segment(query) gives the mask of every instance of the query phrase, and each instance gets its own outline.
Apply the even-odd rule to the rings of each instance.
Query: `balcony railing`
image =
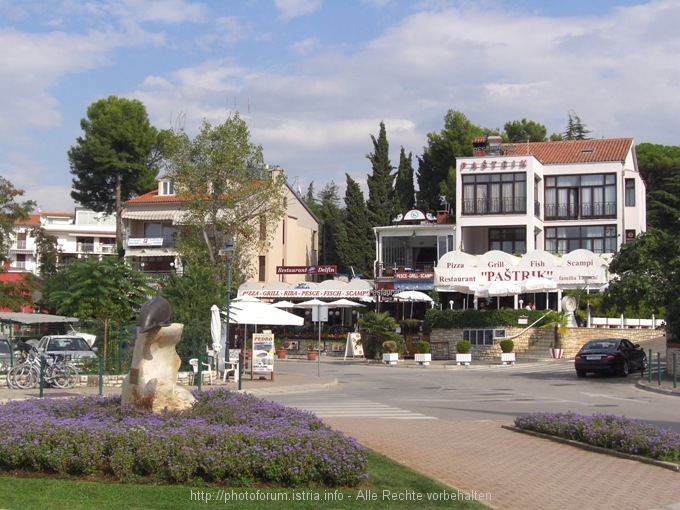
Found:
[[[572,204],[547,204],[545,207],[545,219],[581,219],[604,218],[616,218],[616,209],[617,205],[615,201],[610,202],[601,202],[585,203],[580,205]]]
[[[467,199],[463,200],[463,204],[462,214],[467,215],[508,214],[526,214],[526,197],[519,197],[517,198],[497,198],[475,199]]]
[[[433,261],[434,262],[422,263],[416,263],[411,266],[407,266],[403,264],[395,263],[378,263],[378,273],[377,277],[392,278],[411,280],[428,280],[434,278],[434,268],[437,262]]]

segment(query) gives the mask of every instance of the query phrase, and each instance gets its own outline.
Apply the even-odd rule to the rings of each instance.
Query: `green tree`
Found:
[[[373,273],[372,268],[375,255],[371,250],[373,234],[368,221],[368,212],[362,191],[356,181],[346,174],[345,210],[347,246],[344,250],[344,264],[356,273],[360,274],[365,278],[372,277]]]
[[[94,320],[102,325],[104,332],[102,353],[105,358],[111,357],[108,342],[109,331],[118,323],[127,323],[134,319],[134,314],[152,293],[145,275],[127,265],[124,260],[113,257],[108,257],[101,260],[90,258],[77,260],[68,265],[66,269],[55,274],[46,281],[43,291],[45,301],[56,314],[73,316],[83,320]]]
[[[652,314],[663,315],[666,308],[678,294],[672,290],[677,288],[675,282],[676,267],[680,267],[680,244],[676,237],[660,230],[654,229],[640,235],[632,241],[623,244],[610,263],[609,271],[617,276],[609,284],[602,302],[604,309],[610,313],[649,318]],[[669,325],[677,319],[666,312],[666,319]]]
[[[15,188],[11,182],[0,176],[0,271],[3,270],[4,263],[8,258],[8,254],[14,232],[14,226],[17,221],[22,222],[26,222],[36,205],[34,201],[17,202],[16,199],[24,195],[24,191]]]
[[[425,148],[422,156],[418,157],[419,163],[417,178],[419,190],[417,194],[417,203],[419,207],[428,211],[442,210],[442,203],[440,191],[440,184],[448,178],[450,169],[456,169],[456,157],[473,156],[473,138],[490,134],[490,131],[474,125],[460,112],[449,110],[444,119],[444,129],[439,133],[431,133],[427,134],[428,144]],[[455,203],[455,195],[452,203]]]
[[[285,211],[284,201],[285,177],[283,172],[274,172],[265,167],[262,147],[251,142],[249,128],[238,112],[228,117],[224,123],[216,126],[204,121],[198,135],[192,140],[181,127],[173,131],[164,144],[168,174],[173,180],[177,197],[182,204],[183,216],[178,231],[177,250],[188,265],[203,266],[207,264],[212,268],[216,279],[224,279],[226,275],[226,261],[221,251],[227,238],[235,239],[236,250],[232,264],[236,281],[247,279],[254,266],[249,262],[269,248],[274,234]]]
[[[414,173],[412,162],[412,153],[406,154],[405,149],[401,146],[400,156],[400,160],[395,182],[394,197],[394,207],[393,216],[405,212],[415,206],[415,196]]]
[[[528,121],[525,117],[520,121],[510,121],[505,123],[504,128],[507,139],[511,142],[542,142],[547,140],[547,128],[543,125],[533,121]]]
[[[590,132],[577,114],[572,111],[568,111],[568,123],[563,136],[563,140],[583,140],[588,139],[588,135]]]
[[[402,341],[401,337],[396,333],[397,323],[395,319],[387,312],[368,312],[359,319],[359,329],[362,334],[361,344],[364,348],[365,355],[367,359],[378,359],[381,351],[382,343],[386,341],[394,341],[398,343]]]
[[[340,199],[338,195],[338,186],[333,181],[324,187],[319,194],[320,203],[319,208],[318,218],[320,222],[320,239],[319,256],[320,264],[329,265],[337,265],[340,272],[347,272],[350,268],[346,266],[344,258],[348,243],[343,211],[339,207]]]
[[[670,233],[680,234],[680,147],[641,143],[636,148],[636,152],[639,171],[646,185],[647,217],[648,227],[664,230]]]
[[[68,152],[70,171],[74,176],[71,197],[80,204],[97,212],[115,213],[117,218],[116,234],[119,252],[122,248],[123,236],[121,211],[124,202],[155,187],[158,170],[154,150],[157,144],[158,132],[149,122],[145,107],[140,101],[110,96],[90,104],[87,110],[87,116],[79,123],[85,135],[77,138],[76,143]]]
[[[217,305],[221,310],[226,302],[226,285],[215,280],[211,268],[207,266],[190,266],[180,277],[173,272],[162,291],[162,295],[170,303],[174,321],[184,324],[183,341],[177,344],[176,348],[179,355],[183,358],[196,356],[198,352],[205,352],[205,346],[213,342],[210,331],[210,309],[212,305]]]
[[[60,252],[56,236],[46,231],[41,225],[31,230],[31,236],[34,238],[36,247],[39,273],[43,278],[55,273],[57,270],[58,257]]]
[[[380,122],[380,134],[377,139],[371,134],[374,149],[373,153],[366,155],[372,166],[372,174],[368,175],[367,184],[369,194],[367,202],[370,227],[390,225],[392,219],[393,207],[393,185],[395,176],[391,173],[394,169],[389,160],[389,146],[384,122]]]

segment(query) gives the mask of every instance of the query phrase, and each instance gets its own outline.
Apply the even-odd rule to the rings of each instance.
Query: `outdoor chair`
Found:
[[[198,358],[193,358],[189,360],[189,364],[192,366],[193,372],[191,379],[191,384],[195,384],[196,380],[196,377],[198,373]],[[209,382],[212,386],[213,382],[213,377],[211,365],[208,363],[202,362],[202,374],[204,375],[207,373],[209,377]]]

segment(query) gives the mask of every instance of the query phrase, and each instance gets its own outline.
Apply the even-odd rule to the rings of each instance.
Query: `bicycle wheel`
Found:
[[[35,368],[27,365],[21,365],[13,368],[12,383],[16,388],[23,389],[34,389],[39,379],[39,374]]]
[[[72,365],[66,364],[55,365],[51,374],[50,382],[63,389],[69,389],[74,387],[77,381],[78,373],[77,369]]]

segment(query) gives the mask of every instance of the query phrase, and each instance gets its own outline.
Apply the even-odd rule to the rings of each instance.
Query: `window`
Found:
[[[631,178],[629,179],[625,179],[625,207],[635,207],[635,180]]]
[[[494,344],[494,338],[505,338],[505,330],[480,329],[478,330],[463,330],[463,340],[468,340],[472,345],[485,346],[490,346]]]
[[[266,281],[266,257],[264,256],[259,256],[258,273],[258,281],[262,282]]]
[[[617,244],[617,237],[616,226],[574,226],[572,227],[546,227],[545,232],[545,250],[553,253],[562,254],[567,253],[576,249],[587,249],[596,253],[612,253],[616,252]]]
[[[161,181],[161,190],[160,194],[165,196],[169,195],[173,195],[175,194],[174,187],[174,182],[169,180],[164,180],[166,181]]]
[[[491,174],[463,175],[463,214],[521,214],[526,213],[526,173],[509,173],[507,174]]]
[[[551,177],[546,178],[545,189],[545,219],[552,219],[612,218],[616,217],[616,174],[592,174],[590,175],[578,175]]]
[[[489,250],[499,250],[510,254],[519,253],[526,253],[526,230],[523,228],[507,228],[503,229],[497,228],[489,229]]]

